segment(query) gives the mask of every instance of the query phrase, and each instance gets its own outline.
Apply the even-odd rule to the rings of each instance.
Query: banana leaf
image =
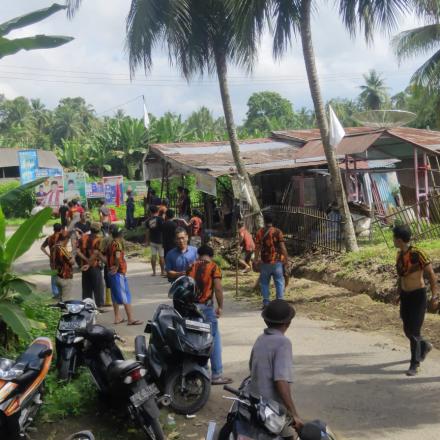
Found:
[[[52,215],[52,208],[47,207],[24,222],[7,241],[4,255],[4,259],[9,266],[22,255],[29,250],[35,240],[37,240],[44,226],[51,217]]]
[[[29,332],[31,328],[31,323],[21,308],[15,304],[11,302],[0,302],[0,319],[6,323],[10,327],[13,332],[21,338],[25,339],[29,339]]]
[[[15,18],[1,24],[0,25],[0,36],[4,36],[13,30],[21,28],[41,21],[55,13],[61,10],[66,9],[66,6],[54,3],[49,7],[37,10],[21,16]]]
[[[21,50],[32,50],[39,49],[54,48],[65,44],[73,40],[73,37],[57,36],[38,35],[33,37],[29,37],[10,40],[0,36],[0,59],[6,56],[15,54]]]
[[[16,199],[18,197],[23,193],[43,183],[48,178],[40,178],[30,182],[29,182],[11,190],[0,195],[0,203],[4,201],[10,202],[14,202]]]

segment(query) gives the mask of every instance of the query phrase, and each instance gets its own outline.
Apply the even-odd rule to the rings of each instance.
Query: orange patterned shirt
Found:
[[[206,260],[197,260],[187,271],[187,275],[191,277],[195,280],[196,288],[197,291],[200,296],[198,302],[201,304],[205,303],[210,300],[211,300],[214,292],[214,280],[223,278],[222,277],[221,269],[220,269],[215,262]]]
[[[280,244],[284,242],[284,237],[280,229],[273,227],[268,228],[262,228],[257,232],[256,237],[255,243],[257,248],[260,249],[260,253],[262,262],[266,264],[273,264],[284,261],[284,257],[281,252]]]

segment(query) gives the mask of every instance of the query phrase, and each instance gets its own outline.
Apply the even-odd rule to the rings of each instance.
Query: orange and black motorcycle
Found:
[[[15,360],[0,358],[0,439],[5,440],[16,440],[25,438],[27,428],[31,425],[42,402],[41,398],[45,379],[51,364],[53,353],[52,343],[48,338],[40,337],[33,341],[27,349]]]

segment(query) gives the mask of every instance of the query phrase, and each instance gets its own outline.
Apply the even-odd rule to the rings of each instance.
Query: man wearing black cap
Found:
[[[287,302],[281,299],[277,299],[270,302],[262,312],[262,316],[267,326],[262,335],[258,338],[253,347],[250,360],[250,369],[251,373],[250,392],[252,396],[258,399],[260,396],[277,402],[284,406],[292,420],[291,424],[287,425],[280,435],[284,437],[293,437],[295,434],[294,430],[298,430],[304,425],[295,408],[291,386],[293,382],[293,363],[291,342],[285,335],[295,314],[294,308]]]

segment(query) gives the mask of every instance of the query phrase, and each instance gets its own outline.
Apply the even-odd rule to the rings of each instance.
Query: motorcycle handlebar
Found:
[[[228,385],[224,385],[223,389],[231,393],[232,394],[236,395],[238,398],[240,395],[240,391]]]

